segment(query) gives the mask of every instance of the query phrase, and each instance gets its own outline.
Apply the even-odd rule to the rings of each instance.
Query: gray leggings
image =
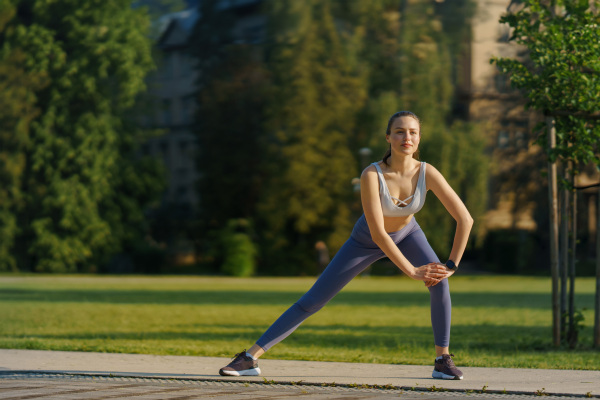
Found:
[[[292,333],[304,320],[318,311],[334,297],[343,287],[375,261],[386,256],[372,240],[364,214],[357,222],[350,237],[342,247],[308,292],[304,295],[277,319],[256,343],[266,351]],[[405,257],[416,267],[430,263],[439,261],[418,224],[413,217],[407,226],[400,230],[389,234]],[[448,279],[444,279],[436,285],[428,288],[430,292],[431,318],[435,345],[448,348],[450,338],[451,306]]]

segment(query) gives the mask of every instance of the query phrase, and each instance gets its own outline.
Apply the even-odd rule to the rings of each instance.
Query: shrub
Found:
[[[256,268],[255,256],[257,252],[254,244],[249,234],[241,230],[247,229],[248,225],[247,221],[242,219],[233,219],[228,222],[221,235],[221,241],[224,261],[221,266],[221,270],[224,274],[239,277],[246,277],[254,275]]]

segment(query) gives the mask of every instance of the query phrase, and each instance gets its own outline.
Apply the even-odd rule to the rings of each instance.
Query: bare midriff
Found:
[[[384,217],[384,228],[387,233],[390,233],[398,231],[405,227],[410,222],[413,217],[413,213],[412,215],[397,217]]]

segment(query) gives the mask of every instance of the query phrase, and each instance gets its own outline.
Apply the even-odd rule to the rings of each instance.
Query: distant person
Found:
[[[448,279],[456,271],[466,246],[473,221],[464,204],[437,169],[416,159],[421,136],[421,126],[419,118],[413,112],[401,111],[391,116],[386,131],[386,141],[391,145],[382,160],[369,165],[361,174],[361,197],[364,214],[359,218],[349,238],[323,272],[309,291],[279,317],[249,350],[237,354],[231,363],[220,369],[219,374],[228,376],[261,375],[257,360],[265,352],[291,334],[304,320],[318,311],[326,304],[349,282],[375,261],[386,256],[401,270],[413,279],[423,281],[429,290],[431,299],[431,317],[436,355],[432,377],[442,379],[463,379],[463,374],[454,364],[449,350],[451,315],[451,303]],[[435,194],[456,222],[456,230],[453,245],[447,262],[442,265],[430,246],[423,232],[413,217],[424,205],[426,193],[429,189]]]
[[[327,245],[322,241],[317,241],[315,244],[315,248],[317,251],[317,261],[319,268],[319,272],[322,272],[329,263],[330,261],[329,251]]]

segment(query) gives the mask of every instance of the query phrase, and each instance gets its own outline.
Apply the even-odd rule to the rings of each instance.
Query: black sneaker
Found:
[[[246,355],[246,350],[243,351],[235,355],[233,360],[228,365],[224,367],[219,370],[219,374],[223,376],[259,376],[261,372],[258,366],[258,361],[253,359]]]
[[[462,380],[463,376],[462,372],[455,366],[453,360],[452,361],[453,354],[444,354],[441,359],[435,359],[434,370],[431,377],[438,379],[457,380]]]

